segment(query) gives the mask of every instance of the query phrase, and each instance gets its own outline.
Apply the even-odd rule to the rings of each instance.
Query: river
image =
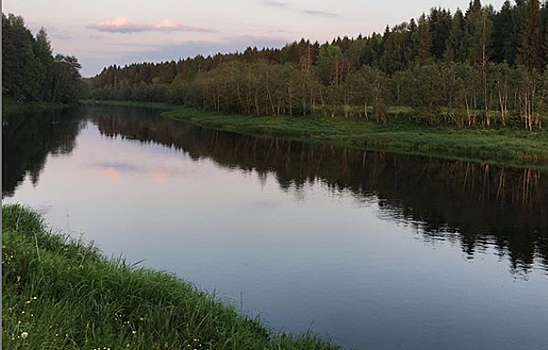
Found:
[[[358,150],[341,149],[213,131],[160,117],[156,110],[121,107],[84,107],[76,109],[3,117],[2,203],[25,203],[43,214],[50,226],[96,245],[108,256],[122,256],[143,266],[170,271],[236,305],[244,313],[259,317],[271,328],[299,333],[309,330],[329,336],[344,347],[363,349],[499,349],[545,350],[548,342],[548,175],[545,171]]]

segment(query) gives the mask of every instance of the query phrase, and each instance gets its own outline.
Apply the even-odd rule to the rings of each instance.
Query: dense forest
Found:
[[[75,57],[58,54],[54,54],[45,29],[41,28],[34,37],[31,32],[26,26],[22,17],[11,14],[7,15],[2,14],[2,95],[13,99],[19,103],[30,102],[54,102],[68,104],[78,102],[82,95],[84,86],[79,71],[81,66]]]
[[[548,106],[548,8],[548,3],[537,0],[517,0],[514,4],[507,0],[499,11],[481,4],[480,0],[473,0],[465,12],[434,8],[428,13],[379,33],[353,38],[344,37],[322,44],[303,39],[279,49],[251,47],[242,52],[204,57],[200,56],[170,62],[133,64],[128,66],[110,66],[89,81],[91,98],[98,99],[168,102],[224,112],[275,116],[312,114],[327,117],[359,117],[385,123],[403,115],[414,121],[436,125],[444,124],[458,126],[515,126],[531,130],[541,128]],[[392,113],[403,110],[410,113]]]

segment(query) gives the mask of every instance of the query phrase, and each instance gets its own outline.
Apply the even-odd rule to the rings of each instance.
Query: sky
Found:
[[[387,24],[391,26],[418,16],[431,8],[439,6],[453,10],[459,7],[465,10],[470,0],[425,0],[407,1],[385,0],[240,0],[224,1],[200,0],[3,0],[2,11],[23,16],[27,25],[34,33],[42,26],[47,28],[55,53],[75,55],[82,64],[82,75],[86,77],[97,75],[106,65],[122,65],[138,62],[156,62],[191,57],[200,54],[205,56],[219,52],[243,51],[248,47],[281,47],[285,44],[303,38],[324,42],[339,36],[355,37],[360,34],[368,35],[375,31],[382,32]],[[499,9],[504,0],[491,0],[490,4]]]

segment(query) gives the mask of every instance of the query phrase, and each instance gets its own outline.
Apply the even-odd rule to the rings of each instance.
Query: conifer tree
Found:
[[[497,63],[506,62],[512,66],[515,62],[515,58],[517,54],[518,44],[518,37],[517,33],[519,33],[518,23],[516,23],[517,16],[515,15],[515,11],[509,0],[506,0],[500,11],[493,16],[493,38],[491,56],[490,55],[491,60]]]
[[[517,60],[518,63],[523,65],[530,69],[534,69],[541,70],[543,67],[543,39],[542,35],[539,0],[527,0],[525,7],[525,13],[522,31],[521,30],[519,53]]]
[[[452,21],[451,28],[444,55],[444,60],[451,62],[463,62],[467,58],[466,51],[466,24],[465,20],[464,15],[460,9],[458,9],[453,17]]]
[[[418,40],[418,63],[421,64],[425,63],[431,56],[432,41],[432,37],[429,23],[424,14],[419,18],[417,33]]]

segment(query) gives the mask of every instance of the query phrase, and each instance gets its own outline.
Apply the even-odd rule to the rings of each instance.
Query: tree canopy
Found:
[[[82,77],[79,72],[81,67],[76,58],[71,56],[54,55],[52,47],[45,29],[41,28],[35,37],[26,26],[22,17],[11,14],[2,14],[2,93],[6,94],[19,102],[42,101],[50,102],[73,103],[79,100],[83,91]]]
[[[243,52],[191,58],[159,63],[146,63],[106,67],[100,74],[89,81],[92,91],[91,96],[100,99],[122,99],[144,101],[166,101],[219,111],[247,113],[276,116],[283,114],[296,115],[316,114],[333,117],[337,115],[371,117],[380,122],[388,122],[387,111],[388,106],[408,107],[414,110],[412,119],[435,124],[447,123],[457,125],[521,125],[529,130],[542,127],[542,115],[546,114],[548,83],[548,5],[537,0],[520,0],[513,4],[507,0],[498,12],[491,6],[483,6],[479,0],[473,0],[465,11],[457,10],[454,14],[444,8],[435,8],[415,19],[388,28],[383,32],[354,38],[342,37],[322,44],[303,39],[279,49],[250,47]]]

